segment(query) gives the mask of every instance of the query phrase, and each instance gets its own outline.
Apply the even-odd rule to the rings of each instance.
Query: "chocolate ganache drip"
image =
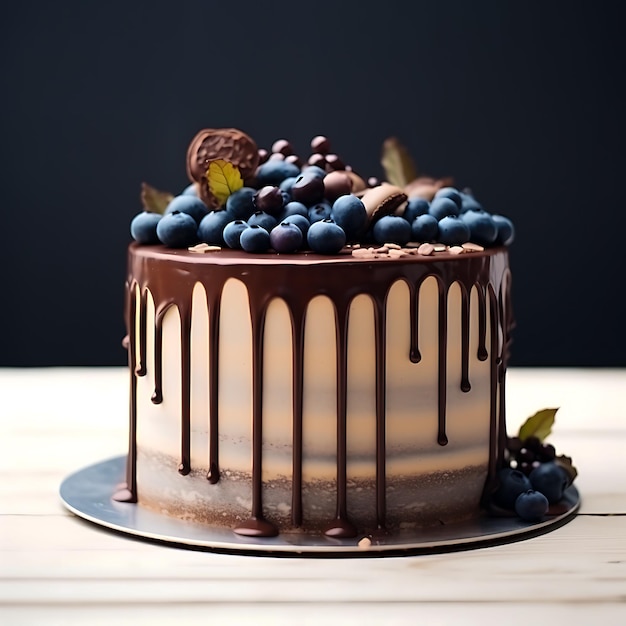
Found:
[[[126,310],[129,337],[130,401],[130,435],[125,488],[114,496],[116,500],[137,502],[137,377],[145,375],[152,364],[155,384],[152,402],[162,403],[163,320],[167,310],[174,305],[180,318],[181,426],[179,472],[184,475],[190,473],[191,341],[192,296],[195,284],[204,286],[209,316],[209,430],[208,489],[220,480],[219,447],[219,331],[221,298],[226,281],[237,278],[248,292],[252,333],[252,499],[249,519],[238,525],[234,532],[249,536],[271,536],[277,534],[277,527],[264,517],[262,452],[263,436],[263,344],[266,313],[272,299],[283,299],[290,314],[292,345],[292,488],[291,521],[295,528],[303,525],[303,393],[306,308],[315,296],[326,295],[334,305],[337,370],[336,420],[337,428],[335,517],[327,523],[326,534],[336,537],[352,537],[358,533],[348,511],[347,444],[348,327],[351,303],[357,295],[369,295],[374,307],[376,375],[376,525],[384,532],[386,520],[386,313],[389,290],[399,280],[408,286],[410,301],[410,344],[406,350],[411,361],[417,363],[421,358],[418,334],[420,288],[427,278],[435,277],[438,289],[438,372],[437,442],[443,447],[449,442],[446,430],[448,315],[448,296],[451,285],[458,284],[461,294],[461,362],[458,385],[463,392],[470,392],[470,293],[475,287],[478,298],[478,343],[476,357],[482,361],[490,359],[491,400],[490,409],[489,460],[486,491],[493,485],[506,440],[504,397],[505,369],[513,321],[510,303],[510,276],[506,249],[500,248],[458,256],[445,253],[429,257],[411,256],[396,260],[357,259],[349,255],[323,257],[311,254],[275,255],[251,255],[228,249],[203,256],[186,251],[131,244],[129,251]],[[154,364],[146,363],[148,293],[155,303]],[[491,355],[487,350],[488,331]],[[491,321],[487,329],[487,310]]]

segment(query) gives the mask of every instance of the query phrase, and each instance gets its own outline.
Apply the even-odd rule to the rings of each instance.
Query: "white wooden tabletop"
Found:
[[[509,371],[507,405],[510,434],[538,408],[560,407],[551,440],[560,452],[572,456],[580,474],[576,482],[582,499],[581,510],[571,522],[544,535],[505,545],[437,555],[356,559],[287,558],[208,553],[153,544],[108,531],[74,516],[63,507],[58,492],[62,479],[80,468],[125,452],[127,437],[127,376],[124,368],[57,368],[48,369],[0,369],[0,624],[92,625],[99,624],[327,624],[538,624],[601,624],[605,626],[626,624],[626,369],[513,369]]]

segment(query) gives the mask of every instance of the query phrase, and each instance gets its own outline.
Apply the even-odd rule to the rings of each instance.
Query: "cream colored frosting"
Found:
[[[154,387],[154,338],[147,333],[147,375],[137,379],[138,502],[177,511],[186,501],[192,518],[195,501],[200,506],[228,506],[228,476],[250,475],[252,463],[252,340],[247,290],[241,281],[230,278],[224,287],[221,304],[219,366],[219,444],[222,479],[219,484],[220,504],[211,503],[216,486],[206,481],[209,445],[209,342],[207,305],[203,286],[197,283],[193,291],[191,342],[191,464],[195,471],[189,476],[179,476],[170,466],[155,464],[154,459],[180,457],[181,422],[180,321],[176,307],[169,308],[163,322],[163,403],[154,405],[150,400]],[[387,303],[386,478],[392,504],[395,490],[413,490],[410,484],[445,474],[463,476],[467,468],[479,468],[457,488],[479,495],[485,482],[489,454],[491,382],[489,360],[478,361],[478,298],[475,287],[470,294],[470,392],[461,392],[461,291],[454,283],[448,297],[446,446],[437,443],[438,383],[438,296],[436,280],[429,276],[419,290],[419,344],[422,357],[419,363],[409,361],[409,289],[402,280],[393,285]],[[303,485],[335,481],[337,436],[335,312],[327,296],[316,296],[307,309],[304,352]],[[274,481],[289,486],[292,470],[292,339],[288,307],[281,299],[274,299],[267,309],[264,340],[263,432],[263,481],[269,485]],[[374,308],[369,296],[360,294],[351,304],[348,332],[347,463],[348,482],[373,482],[376,472]],[[288,487],[273,503],[271,492],[266,499],[269,507],[288,515],[290,505]],[[231,495],[244,510],[248,503],[239,483]],[[305,514],[319,519],[333,511],[306,511],[317,504],[305,499]],[[154,327],[154,303],[148,294],[147,327]],[[442,504],[454,514],[454,502],[432,503],[435,510]],[[449,501],[451,495],[443,488],[438,496]],[[419,523],[420,515],[407,516],[407,522]],[[422,510],[429,504],[421,502],[416,510]],[[487,309],[487,329],[492,323]],[[467,514],[467,502],[459,506]],[[416,498],[407,492],[406,501]],[[487,351],[491,350],[487,332]]]

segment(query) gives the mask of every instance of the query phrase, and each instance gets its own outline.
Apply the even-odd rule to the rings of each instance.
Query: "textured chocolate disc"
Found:
[[[220,158],[235,165],[239,170],[244,180],[254,175],[259,161],[258,147],[252,138],[245,133],[237,129],[202,129],[191,141],[187,154],[187,172],[190,180],[200,184],[200,194],[203,200],[210,205],[216,204],[211,200],[206,181],[206,173],[210,162]]]
[[[223,159],[238,167],[244,180],[255,172],[259,160],[258,147],[252,138],[242,131],[235,129],[204,129],[197,134],[191,142],[188,150],[187,161],[188,174],[192,180],[197,181],[204,177],[210,162],[217,159]]]

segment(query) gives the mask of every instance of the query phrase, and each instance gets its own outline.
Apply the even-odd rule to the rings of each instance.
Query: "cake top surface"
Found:
[[[289,254],[294,262],[308,262],[317,257],[376,259],[391,260],[413,256],[446,258],[460,254],[481,252],[485,249],[510,245],[514,238],[514,226],[509,218],[486,211],[469,189],[458,189],[450,178],[435,178],[420,174],[406,149],[394,137],[384,141],[381,160],[386,180],[362,176],[331,149],[329,138],[319,135],[311,139],[309,156],[302,160],[288,140],[278,139],[269,150],[259,148],[254,140],[242,130],[232,129],[203,129],[191,140],[187,153],[187,170],[190,183],[178,196],[143,184],[141,198],[144,210],[132,219],[130,231],[138,245],[160,246],[172,250],[185,250],[198,255],[219,251],[226,259],[239,258],[237,254],[226,254],[226,249],[269,259],[280,254],[280,262],[286,262]]]
[[[239,265],[243,264],[258,265],[288,265],[299,266],[303,265],[350,264],[366,264],[374,260],[384,260],[387,265],[396,262],[405,262],[432,263],[446,261],[452,262],[470,253],[472,257],[477,259],[491,256],[506,250],[506,246],[499,246],[478,250],[471,248],[463,248],[463,252],[454,250],[450,252],[450,247],[438,246],[435,251],[427,253],[423,247],[421,254],[418,247],[395,247],[393,243],[374,247],[358,247],[346,245],[336,254],[331,255],[315,253],[309,250],[303,250],[287,254],[251,254],[242,250],[203,244],[197,244],[189,248],[171,248],[161,245],[142,245],[134,241],[130,246],[133,256],[201,265]],[[398,254],[389,254],[392,250]]]

